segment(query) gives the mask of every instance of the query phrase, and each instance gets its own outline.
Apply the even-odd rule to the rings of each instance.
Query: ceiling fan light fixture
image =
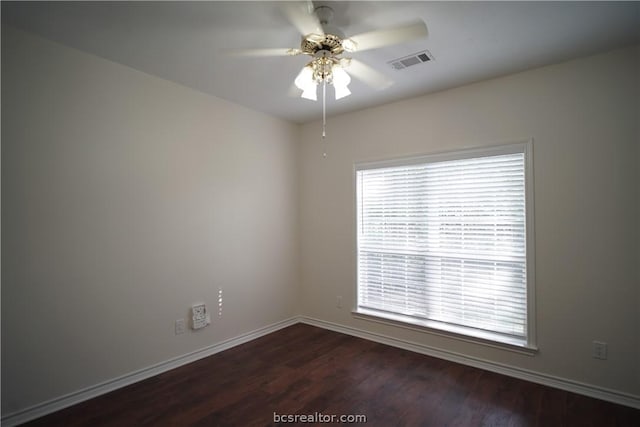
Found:
[[[301,95],[302,98],[308,99],[313,101],[317,101],[317,86],[315,83],[304,89]]]
[[[352,93],[351,92],[346,85],[344,86],[339,86],[334,84],[335,94],[335,99],[338,100],[350,95]]]
[[[350,95],[351,93],[348,87],[351,81],[349,74],[338,65],[334,65],[333,70],[333,84],[335,92],[335,99],[338,100],[342,98]]]
[[[317,101],[317,84],[314,80],[313,75],[313,69],[310,65],[306,65],[300,72],[296,78],[294,82],[297,88],[301,89],[303,91],[301,97],[307,99]]]
[[[308,65],[302,68],[302,69],[294,81],[294,83],[299,89],[304,90],[311,84],[313,83],[313,69]]]

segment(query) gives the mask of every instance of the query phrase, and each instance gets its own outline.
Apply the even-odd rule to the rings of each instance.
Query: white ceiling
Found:
[[[222,48],[241,48],[299,47],[300,33],[287,21],[279,2],[10,2],[2,1],[2,22],[79,49],[218,97],[295,122],[304,122],[321,117],[321,104],[291,95],[292,81],[309,57],[244,58],[231,56]],[[357,1],[353,2],[315,2],[315,4],[330,4],[336,12],[332,22],[348,36],[411,22],[420,17],[427,25],[430,34],[424,40],[358,53],[352,55],[393,79],[396,83],[385,90],[375,90],[354,79],[351,85],[352,95],[338,101],[328,98],[328,115],[342,113],[419,95],[640,42],[640,2],[385,2]],[[390,67],[388,61],[420,51],[427,48],[436,60],[399,71]]]

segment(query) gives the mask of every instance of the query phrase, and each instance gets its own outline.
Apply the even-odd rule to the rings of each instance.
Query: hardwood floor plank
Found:
[[[274,415],[338,415],[361,414],[367,416],[367,425],[380,426],[640,426],[640,410],[629,408],[427,356],[302,324],[297,324],[261,338],[30,422],[27,426],[79,427],[90,426],[274,426]]]

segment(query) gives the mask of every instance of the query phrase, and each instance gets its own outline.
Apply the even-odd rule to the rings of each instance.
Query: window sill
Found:
[[[407,316],[397,315],[363,308],[359,308],[351,312],[354,318],[393,326],[458,340],[514,352],[530,356],[533,356],[538,353],[538,348],[534,346],[522,343],[516,339],[510,340],[506,337],[488,332],[478,331],[473,331],[474,335],[469,335],[460,331],[467,329],[439,322],[425,320],[421,321]]]

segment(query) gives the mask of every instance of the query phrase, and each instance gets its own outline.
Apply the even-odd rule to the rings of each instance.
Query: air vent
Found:
[[[415,65],[431,61],[433,60],[433,57],[429,51],[425,50],[408,56],[392,60],[388,62],[394,69],[399,70]]]

